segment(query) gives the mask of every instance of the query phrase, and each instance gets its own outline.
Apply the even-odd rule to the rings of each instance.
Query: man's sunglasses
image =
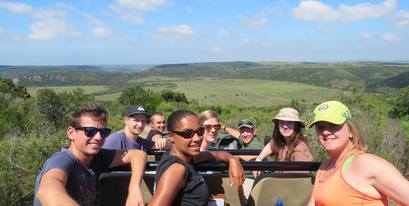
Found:
[[[196,130],[190,129],[186,129],[182,131],[169,131],[172,132],[184,138],[184,139],[188,139],[193,138],[193,137],[196,133],[199,136],[203,136],[204,134],[204,129],[205,128],[201,127]]]
[[[217,125],[203,125],[203,126],[207,131],[211,131],[212,127],[213,128],[216,130],[220,130],[221,129],[221,125],[219,124],[215,124]]]
[[[98,132],[100,132],[101,137],[104,138],[108,137],[111,131],[112,130],[108,128],[104,128],[88,127],[73,127],[77,130],[80,130],[84,131],[85,137],[86,135],[89,139],[90,138],[94,137],[97,133]]]

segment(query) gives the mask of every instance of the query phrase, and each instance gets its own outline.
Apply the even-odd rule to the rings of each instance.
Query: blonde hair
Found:
[[[218,121],[218,116],[216,112],[212,110],[206,110],[202,112],[201,112],[199,116],[199,120],[200,124],[204,124],[202,123],[209,119],[214,118],[216,118]]]
[[[358,150],[364,152],[369,152],[368,148],[363,137],[360,134],[356,128],[352,123],[347,120],[345,124],[347,125],[349,129],[352,136],[350,139],[351,140],[353,144],[353,148],[356,150]]]

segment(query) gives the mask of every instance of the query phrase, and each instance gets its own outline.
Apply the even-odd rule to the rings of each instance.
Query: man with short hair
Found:
[[[161,148],[165,148],[166,146],[167,145],[163,145],[167,143],[167,138],[165,130],[166,128],[166,122],[164,114],[160,112],[157,112],[153,113],[150,119],[150,125],[151,127],[146,139],[150,140],[158,144]]]
[[[166,139],[164,143],[156,143],[150,140],[145,139],[140,136],[144,129],[146,124],[146,120],[150,115],[142,106],[134,105],[129,107],[126,114],[125,113],[124,122],[125,126],[123,130],[118,131],[110,135],[107,139],[103,147],[107,149],[134,149],[148,151],[152,149],[164,149],[168,144],[170,148],[170,143],[166,143]]]
[[[234,137],[238,139],[241,146],[241,149],[262,149],[264,146],[259,140],[256,134],[256,130],[255,125],[252,120],[246,119],[242,119],[244,120],[240,120],[238,125],[239,131],[233,128],[228,127],[222,124],[222,129],[224,130]],[[257,157],[255,156],[241,156],[239,157],[245,160],[251,160]]]
[[[108,114],[104,108],[97,104],[91,104],[78,108],[72,113],[70,124],[66,131],[67,135],[70,140],[70,146],[53,155],[50,159],[47,160],[36,179],[34,203],[35,206],[48,205],[98,205],[99,201],[98,190],[98,179],[100,174],[110,168],[124,165],[130,163],[132,171],[127,201],[127,204],[138,205],[144,205],[143,198],[140,186],[143,177],[146,161],[146,155],[143,151],[113,150],[102,149],[105,139],[109,135],[110,130],[107,126],[107,118]]]

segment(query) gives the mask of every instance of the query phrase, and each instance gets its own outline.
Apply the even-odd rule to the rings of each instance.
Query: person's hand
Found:
[[[259,171],[252,171],[253,175],[255,178],[261,174],[261,172]],[[262,161],[262,159],[258,157],[254,160],[257,161]]]
[[[239,191],[245,179],[244,174],[244,170],[240,163],[240,162],[237,158],[233,157],[229,159],[229,172],[230,186],[232,186],[238,191]]]
[[[161,139],[160,140],[155,142],[155,146],[156,148],[161,150],[165,149],[167,142],[167,140],[163,138]]]
[[[130,194],[128,196],[126,202],[126,206],[144,206],[143,196],[140,190],[139,189],[136,193]]]

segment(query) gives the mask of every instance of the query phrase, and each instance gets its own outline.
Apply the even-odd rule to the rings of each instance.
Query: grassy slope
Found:
[[[37,91],[40,89],[47,89],[45,88],[52,89],[58,93],[66,91],[70,91],[76,89],[76,88],[80,88],[84,90],[85,94],[91,94],[93,93],[107,90],[110,87],[104,86],[57,86],[53,87],[28,87],[27,89],[29,94],[33,96],[36,96]]]
[[[281,105],[286,104],[293,99],[303,99],[309,102],[318,102],[329,99],[340,93],[339,90],[330,89],[292,82],[274,81],[250,79],[249,80],[237,79],[212,79],[208,78],[189,80],[188,81],[174,78],[148,77],[150,78],[138,79],[131,82],[136,83],[144,83],[149,82],[148,88],[154,91],[159,91],[165,89],[166,82],[174,84],[173,89],[179,92],[185,93],[189,99],[194,99],[204,104],[231,104],[248,107],[249,106],[262,106]]]

